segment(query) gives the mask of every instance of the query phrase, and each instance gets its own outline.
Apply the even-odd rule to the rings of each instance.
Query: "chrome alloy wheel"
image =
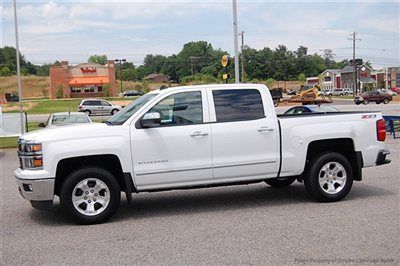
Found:
[[[110,201],[110,191],[108,187],[104,182],[99,179],[95,178],[88,178],[79,182],[74,188],[72,194],[72,202],[75,209],[80,213],[87,216],[94,216],[99,214],[103,212],[107,207]]]
[[[340,192],[344,187],[346,183],[347,175],[346,171],[343,165],[337,162],[329,162],[324,165],[321,169],[319,173],[319,184],[322,190],[327,193],[330,194],[336,194]]]

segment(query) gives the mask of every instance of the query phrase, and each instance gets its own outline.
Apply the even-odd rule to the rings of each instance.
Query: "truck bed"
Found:
[[[366,167],[375,165],[376,159],[376,155],[378,151],[383,149],[383,143],[377,142],[376,121],[383,118],[380,112],[364,112],[354,111],[352,112],[322,113],[308,113],[292,115],[278,115],[278,121],[280,126],[281,144],[282,157],[281,176],[293,176],[301,174],[306,164],[307,150],[311,143],[320,140],[338,140],[339,145],[346,145],[353,144],[355,151],[361,151],[363,155],[363,165]]]

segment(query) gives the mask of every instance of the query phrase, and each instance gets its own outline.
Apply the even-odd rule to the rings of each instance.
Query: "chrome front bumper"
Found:
[[[16,176],[16,180],[20,194],[28,201],[52,201],[54,197],[54,190],[55,180],[54,178],[38,179],[21,179]]]

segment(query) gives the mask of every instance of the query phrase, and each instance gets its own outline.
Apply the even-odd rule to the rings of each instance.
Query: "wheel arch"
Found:
[[[317,140],[310,142],[307,149],[306,160],[306,164],[304,172],[308,170],[310,160],[315,156],[323,152],[335,152],[340,154],[344,156],[348,160],[351,165],[353,174],[353,179],[357,181],[362,181],[362,172],[363,162],[362,153],[359,151],[355,151],[353,139],[349,138],[336,138],[338,139]]]
[[[61,188],[67,177],[74,171],[81,168],[90,167],[96,167],[104,169],[108,171],[114,175],[118,182],[122,191],[131,192],[134,188],[133,180],[130,173],[124,173],[122,167],[120,160],[117,155],[111,154],[106,154],[102,155],[94,155],[65,158],[61,160],[57,163],[55,181],[55,185],[54,192],[56,195],[60,195]]]

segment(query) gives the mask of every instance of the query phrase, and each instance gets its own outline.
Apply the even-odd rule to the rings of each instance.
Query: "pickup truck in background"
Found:
[[[373,90],[375,91],[366,92],[360,95],[355,97],[354,100],[355,104],[359,105],[359,104],[363,103],[365,105],[369,103],[370,102],[374,102],[377,104],[378,104],[382,103],[387,104],[394,99],[393,98],[390,94],[383,92],[377,91],[379,90]]]
[[[385,122],[379,112],[359,112],[313,113],[297,115],[276,115],[272,98],[268,88],[264,85],[246,84],[230,85],[204,85],[169,88],[150,92],[141,97],[110,118],[106,123],[47,129],[25,134],[19,139],[19,151],[20,167],[14,172],[20,193],[37,209],[49,208],[53,203],[54,196],[58,196],[62,206],[77,223],[88,224],[103,222],[112,216],[120,202],[121,191],[125,192],[129,203],[133,202],[132,194],[176,189],[197,188],[265,182],[274,187],[285,187],[296,181],[303,182],[308,193],[317,201],[328,202],[342,200],[349,192],[354,181],[362,180],[362,168],[389,163],[386,157],[389,153],[384,144],[386,133]]]

